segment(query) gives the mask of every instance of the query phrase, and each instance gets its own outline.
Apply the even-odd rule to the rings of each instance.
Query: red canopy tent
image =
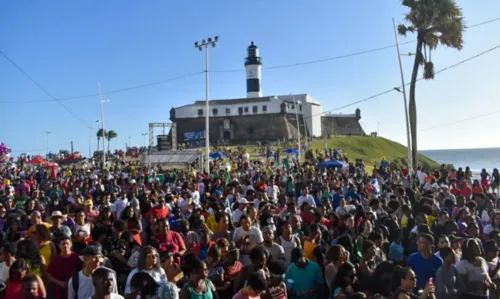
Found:
[[[35,156],[34,158],[27,162],[27,164],[35,165],[47,163],[47,161],[42,158],[44,157],[40,156]]]
[[[48,162],[44,164],[43,163],[43,168],[49,169],[58,167],[59,165],[57,163],[53,162]]]

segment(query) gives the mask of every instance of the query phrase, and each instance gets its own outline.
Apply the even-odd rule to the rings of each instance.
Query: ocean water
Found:
[[[490,175],[494,168],[500,169],[500,148],[481,148],[479,149],[465,149],[443,150],[424,150],[420,152],[435,161],[447,164],[453,164],[457,170],[460,166],[465,170],[465,166],[469,166],[474,174],[479,174],[484,167]]]

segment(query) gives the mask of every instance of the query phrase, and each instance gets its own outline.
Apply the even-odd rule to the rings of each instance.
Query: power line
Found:
[[[306,65],[319,63],[323,62],[337,60],[357,56],[388,49],[396,47],[395,43],[394,45],[390,45],[382,47],[343,55],[337,56],[316,60],[296,63],[266,67],[261,68],[263,69],[278,69]],[[466,26],[466,29],[468,29],[476,27],[498,21],[500,21],[500,17],[494,19],[475,24],[470,26]],[[233,69],[231,70],[210,71],[213,73],[225,73],[242,72],[246,71],[243,69]],[[410,44],[416,42],[416,40],[411,40],[413,41],[409,41],[399,44],[402,45]]]
[[[22,73],[40,89],[51,98],[55,101],[72,115],[77,119],[83,123],[89,128],[92,127],[85,120],[81,118],[65,105],[62,103],[55,97],[49,92],[40,84],[35,80],[25,71],[11,59],[1,50],[0,49],[0,54],[6,59],[16,68]]]
[[[383,47],[337,56],[316,60],[276,66],[264,67],[262,69],[277,69],[293,67],[318,63],[342,59],[371,53],[396,47],[396,45],[389,45]],[[171,78],[155,82],[138,85],[114,90],[108,92],[104,92],[101,94],[111,94],[133,90],[165,83],[201,74],[203,71],[190,74]],[[86,95],[58,98],[51,96],[52,100],[15,101],[1,101],[0,104],[15,104],[36,103],[56,101],[62,105],[59,101],[79,99],[98,96],[98,94],[96,93]],[[498,21],[500,21],[500,17],[465,27],[467,28],[472,28]],[[245,70],[242,69],[210,71],[212,73],[221,73],[244,72]],[[416,40],[401,43],[400,45],[410,44],[416,42]],[[5,57],[12,63],[14,62],[8,58],[2,51],[1,54]],[[63,105],[67,110],[69,109]],[[38,84],[39,87],[42,87]],[[35,82],[37,81],[31,80]]]
[[[123,88],[113,90],[105,92],[102,92],[102,95],[106,95],[118,93],[132,90],[152,86],[167,83],[173,81],[182,79],[200,74],[204,73],[202,71],[200,72],[192,73],[187,75],[179,76],[159,81]],[[53,99],[51,100],[37,100],[17,102],[15,101],[1,101],[0,104],[5,104],[10,103],[8,104],[16,103],[14,104],[39,103],[56,101]],[[98,93],[89,94],[85,95],[70,97],[59,98],[56,100],[61,101],[79,99],[86,98],[95,97],[99,95]]]
[[[419,130],[419,132],[424,131],[428,131],[434,129],[443,127],[460,123],[472,120],[479,118],[488,116],[500,113],[500,110],[496,110],[488,113],[474,116],[459,120],[458,121],[450,122],[438,125],[432,127],[426,128]]]
[[[344,105],[340,107],[328,110],[318,114],[312,115],[308,117],[304,117],[304,119],[311,118],[316,116],[320,116],[327,113],[343,109],[357,104],[363,102],[373,99],[392,92],[396,91],[395,87],[387,90],[360,100]],[[500,48],[500,44],[494,47],[486,50],[473,56],[451,65],[447,67],[435,72],[435,74],[438,74],[456,67],[484,55],[493,51]],[[416,80],[419,81],[424,80],[424,78],[422,77]],[[410,82],[404,85],[409,87]],[[398,87],[401,88],[401,86]]]

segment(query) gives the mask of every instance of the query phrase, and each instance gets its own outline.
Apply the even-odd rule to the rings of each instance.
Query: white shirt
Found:
[[[119,198],[118,199],[115,204],[116,214],[117,218],[120,218],[123,211],[128,205],[128,199],[126,198],[123,199]]]
[[[311,194],[307,194],[306,196],[301,195],[298,199],[298,207],[300,208],[304,202],[308,202],[310,206],[316,206],[314,199]]]
[[[110,294],[110,299],[124,299],[124,297],[120,295],[113,293]],[[94,295],[87,297],[87,299],[92,299],[92,296]]]
[[[236,224],[238,227],[239,225],[240,219],[242,215],[244,215],[245,212],[240,210],[241,209],[236,209],[232,214],[232,222]]]
[[[6,266],[5,262],[1,262],[3,263],[0,263],[0,282],[4,282],[8,279],[9,275],[9,271],[10,267]]]
[[[200,205],[200,193],[197,191],[193,191],[192,194],[192,198],[193,202],[197,205]]]
[[[163,283],[167,281],[166,275],[164,270],[165,269],[161,268],[158,270],[148,270],[150,271],[143,270],[141,271],[147,273],[160,285]],[[136,267],[135,269],[131,271],[127,279],[124,293],[127,294],[131,294],[132,292],[130,285],[131,280],[134,275],[138,272],[142,270],[137,269]]]
[[[93,283],[92,278],[84,275],[82,271],[77,274],[79,275],[78,284],[78,294],[77,298],[88,298],[93,296],[95,291]],[[73,277],[68,281],[68,299],[75,299],[75,295],[73,285],[72,283]],[[112,295],[117,295],[118,291],[116,283],[116,278],[115,274],[113,274],[115,282],[113,288]],[[110,297],[113,298],[121,298],[119,297]]]
[[[279,192],[279,187],[275,185],[269,185],[266,190],[269,198],[274,201],[277,201]]]

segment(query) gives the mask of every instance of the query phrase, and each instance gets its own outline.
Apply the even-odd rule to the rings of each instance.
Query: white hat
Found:
[[[443,184],[442,183],[441,188],[446,190],[450,188],[445,184]]]
[[[240,204],[247,204],[250,203],[246,200],[248,199],[242,198],[240,198],[238,202]]]
[[[136,180],[134,179],[133,179],[129,182],[132,184],[136,184]]]
[[[54,211],[53,211],[51,215],[51,218],[56,217],[64,217],[61,211],[56,211],[58,210]]]

